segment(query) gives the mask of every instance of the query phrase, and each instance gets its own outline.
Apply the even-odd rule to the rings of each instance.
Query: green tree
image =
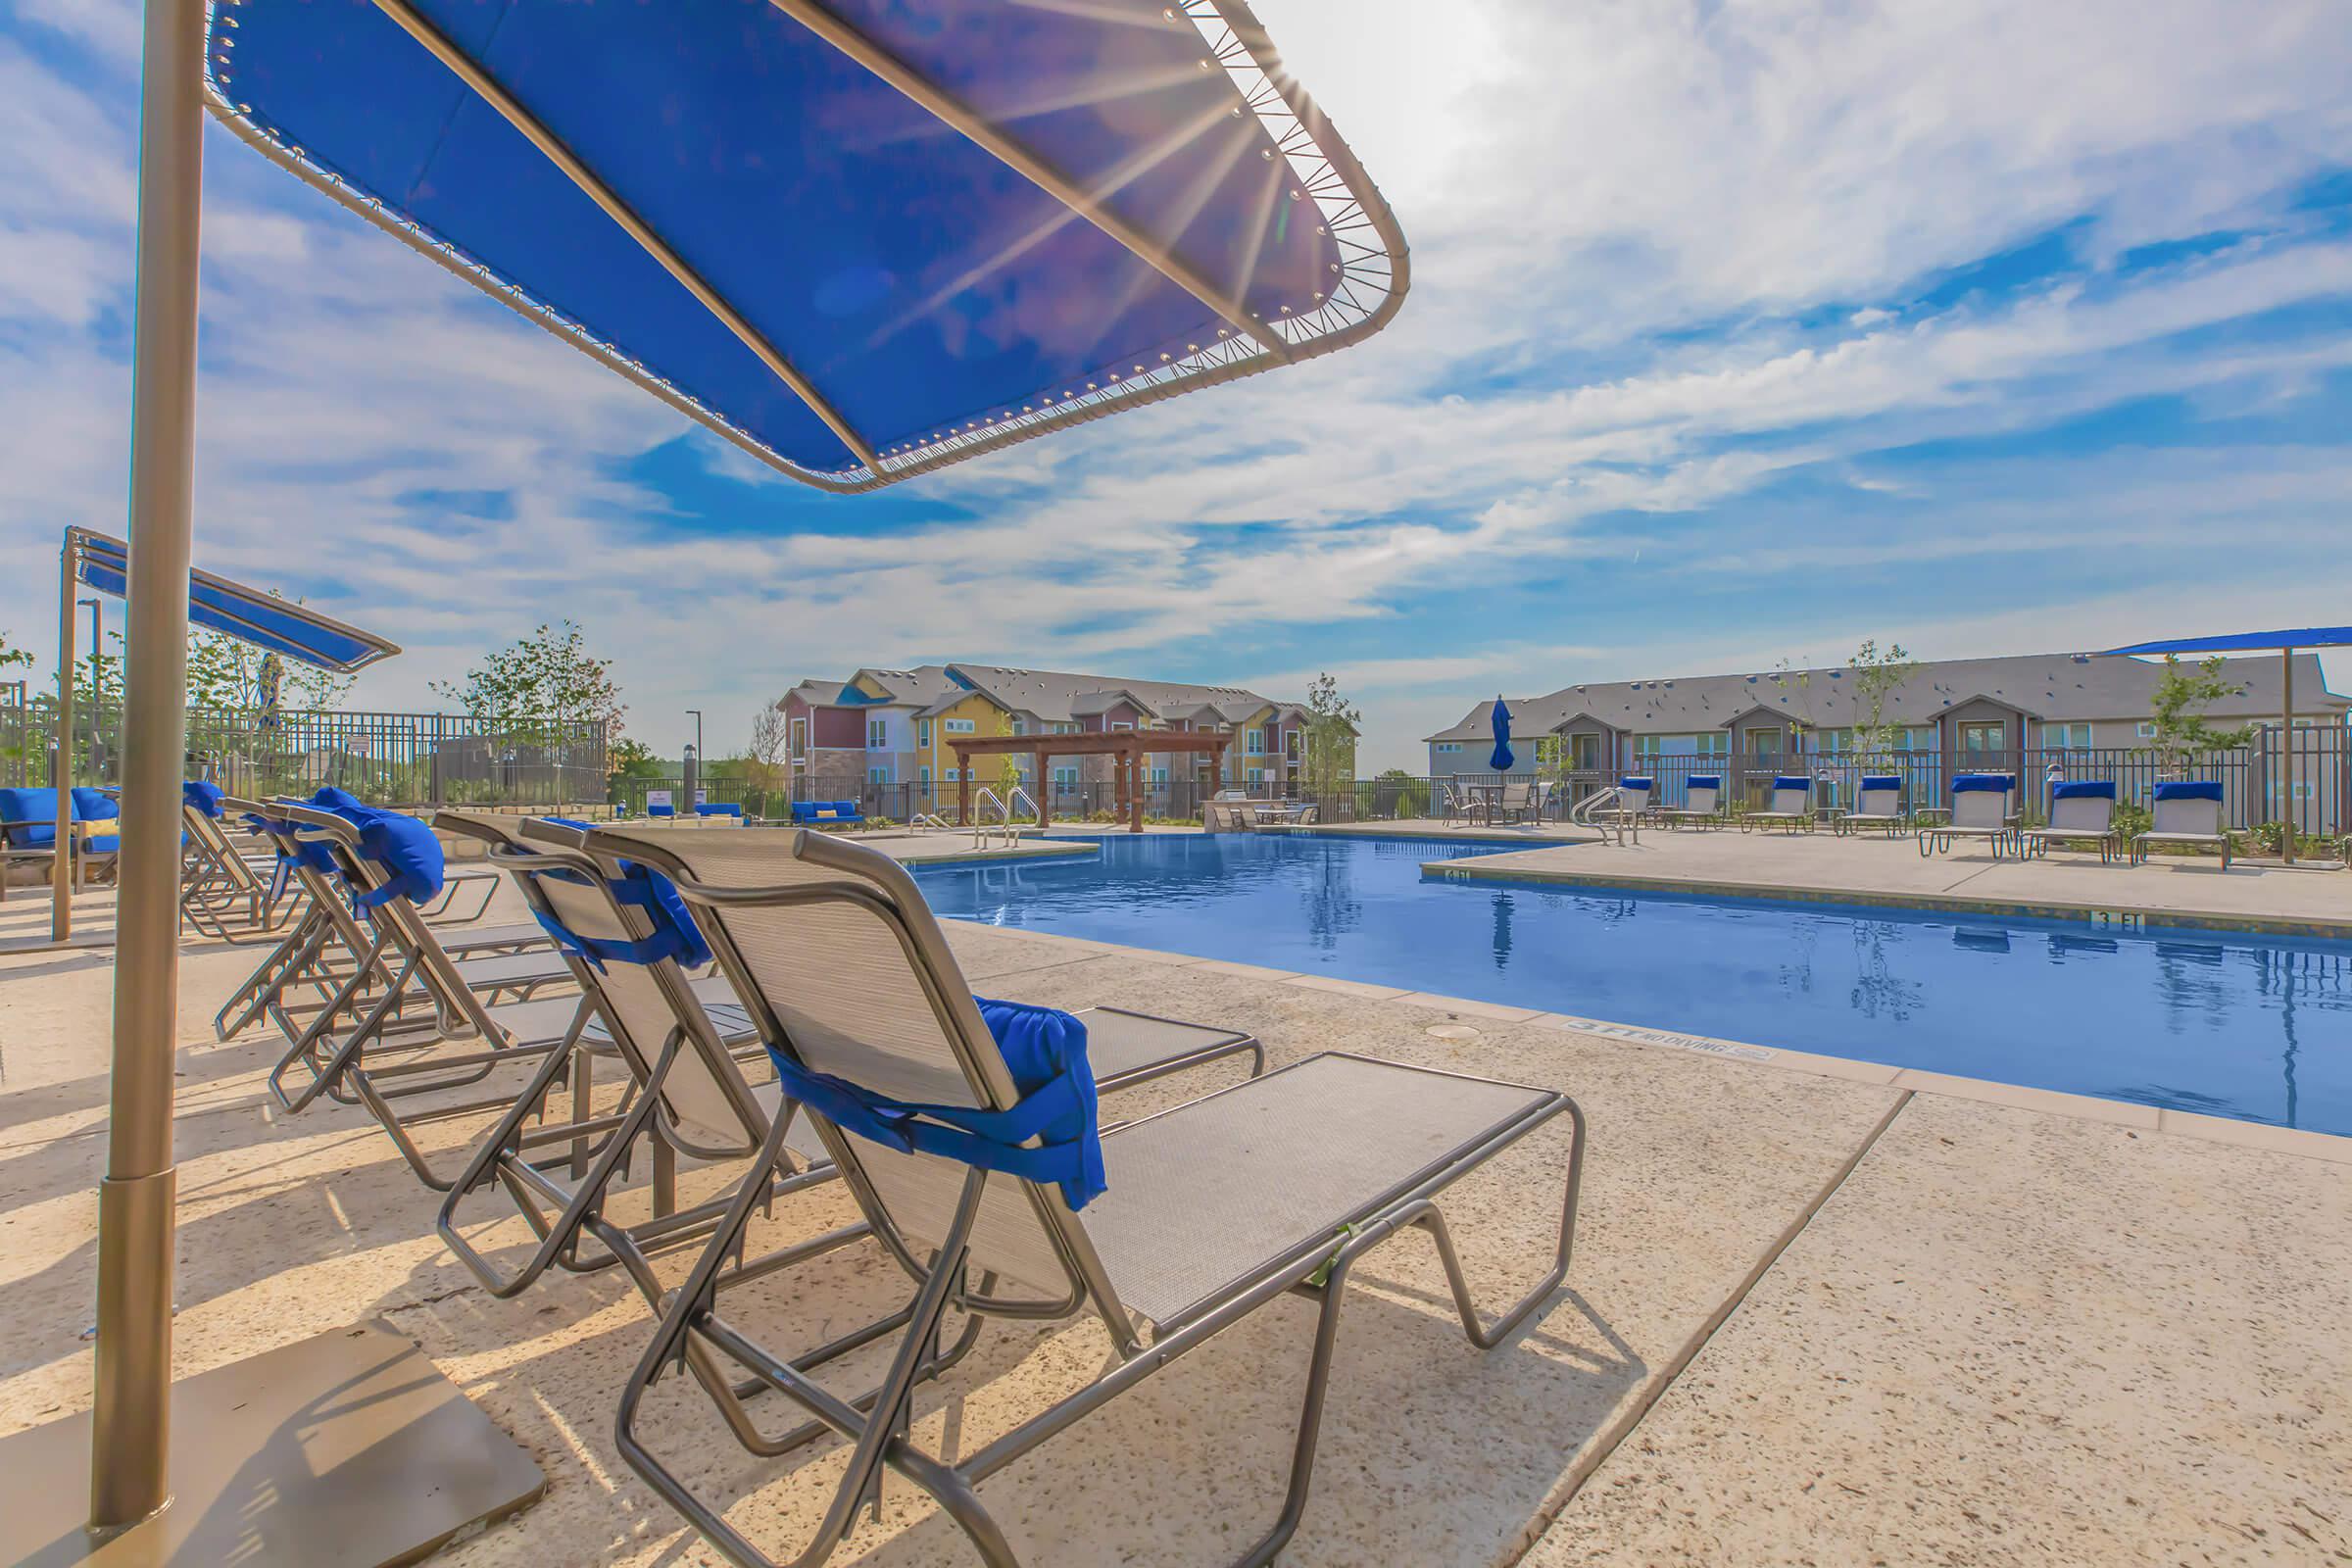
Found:
[[[11,647],[6,631],[0,631],[0,669],[18,665],[32,665],[34,657],[29,650]]]
[[[506,740],[549,744],[579,726],[602,721],[610,748],[622,738],[625,709],[610,671],[612,661],[590,653],[582,629],[568,619],[552,626],[542,623],[532,633],[487,655],[459,681],[431,683],[434,691]]]
[[[1335,676],[1323,671],[1310,683],[1306,699],[1307,720],[1302,743],[1301,779],[1307,795],[1320,797],[1336,794],[1351,785],[1361,713],[1341,695]]]
[[[2176,656],[2166,655],[2164,671],[2152,700],[2153,738],[2141,749],[2155,753],[2166,774],[2179,774],[2195,754],[2231,750],[2247,745],[2259,726],[2250,723],[2228,729],[2215,728],[2206,718],[2212,703],[2244,693],[2245,687],[2225,677],[2227,660],[2219,655],[2186,666]]]
[[[1005,805],[1009,816],[1014,790],[1025,787],[1017,753],[1006,752],[998,755],[996,789]],[[1015,733],[1010,713],[1000,713],[993,727],[994,735],[1008,737]]]
[[[782,701],[763,704],[754,716],[750,742],[744,755],[744,775],[747,787],[760,793],[763,814],[767,797],[784,791],[790,783],[789,762],[786,755],[788,728]]]
[[[1888,698],[1917,673],[1922,666],[1897,643],[1881,650],[1874,640],[1866,640],[1847,662],[1852,680],[1853,737],[1855,749],[1866,756],[1894,750],[1893,742],[1898,726],[1886,720],[1886,708]]]

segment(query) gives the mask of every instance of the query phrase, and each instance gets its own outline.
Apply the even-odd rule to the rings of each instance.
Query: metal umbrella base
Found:
[[[102,1538],[88,1531],[92,1418],[84,1412],[0,1440],[0,1561],[28,1568],[88,1564],[112,1568],[236,1563],[242,1568],[380,1568],[418,1561],[449,1542],[530,1505],[544,1494],[545,1478],[531,1457],[485,1416],[405,1338],[373,1323],[338,1329],[172,1384],[171,1503],[145,1520]]]

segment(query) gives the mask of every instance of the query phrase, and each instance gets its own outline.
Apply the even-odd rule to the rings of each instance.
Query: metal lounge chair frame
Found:
[[[2017,796],[2016,780],[2011,776],[2003,789],[1962,789],[1954,786],[1947,819],[1918,828],[1916,838],[1923,858],[1937,853],[1949,853],[1956,839],[1983,839],[1994,859],[2001,858],[2005,848],[2019,854],[2014,806]]]
[[[2094,840],[2101,863],[2108,863],[2131,852],[2112,822],[2117,802],[2114,784],[2107,782],[2107,794],[2073,794],[2053,800],[2047,825],[2017,830],[2016,841],[2021,858],[2046,857],[2052,847]]]
[[[1685,782],[1685,806],[1678,808],[1653,806],[1648,812],[1652,821],[1673,828],[1690,827],[1705,829],[1723,826],[1727,819],[1723,807],[1724,793],[1720,775],[1693,775]],[[1702,797],[1704,805],[1692,805],[1692,799]]]
[[[2214,798],[2157,799],[2151,801],[2152,826],[2132,838],[2128,850],[2132,864],[2145,864],[2149,858],[2151,846],[2165,844],[2219,847],[2223,870],[2228,870],[2233,855],[2232,836],[2221,826],[2222,802]]]
[[[226,1000],[214,1020],[218,1037],[225,1041],[265,1017],[275,1024],[290,1044],[307,1032],[332,1028],[339,1014],[358,1010],[393,974],[376,950],[378,942],[352,910],[338,873],[324,872],[305,858],[304,827],[291,813],[309,809],[294,802],[265,803],[224,798],[223,808],[253,819],[277,850],[278,873],[299,896],[300,919]],[[545,932],[534,926],[478,927],[436,937],[445,953],[462,962],[477,965],[468,972],[500,991],[477,962],[548,947]],[[313,823],[341,824],[341,819],[311,812]]]
[[[764,1101],[740,1069],[748,1057],[766,1066],[766,1052],[724,979],[695,983],[673,958],[595,966],[570,954],[582,987],[595,1003],[598,1019],[582,1040],[583,1054],[604,1041],[626,1062],[634,1082],[619,1109],[594,1118],[585,1103],[586,1063],[574,1081],[574,1124],[527,1128],[529,1105],[557,1087],[558,1061],[542,1068],[546,1083],[525,1094],[481,1143],[442,1204],[437,1225],[445,1242],[495,1297],[518,1295],[553,1264],[583,1271],[622,1261],[658,1309],[662,1295],[648,1262],[653,1253],[697,1242],[725,1214],[731,1195],[680,1211],[674,1199],[678,1155],[707,1160],[743,1158],[759,1152],[772,1119],[793,1107]],[[537,910],[564,927],[599,942],[637,942],[653,934],[649,918],[613,901],[610,881],[620,867],[590,856],[582,831],[546,820],[515,825],[467,813],[443,811],[435,825],[480,838]],[[1251,1077],[1265,1071],[1264,1046],[1250,1034],[1104,1008],[1082,1013],[1098,1028],[1142,1025],[1147,1036],[1183,1031],[1180,1045],[1130,1052],[1125,1069],[1097,1076],[1098,1090],[1108,1093],[1248,1054]],[[518,1267],[501,1271],[458,1230],[459,1206],[471,1192],[494,1179],[504,1187],[537,1236],[537,1246]],[[634,1228],[615,1224],[605,1213],[605,1199],[642,1142],[652,1148],[653,1218]],[[786,1149],[783,1168],[767,1171],[769,1200],[839,1177],[812,1133]],[[601,1256],[585,1257],[576,1244],[589,1231],[606,1245]],[[553,1161],[534,1156],[548,1146],[569,1147],[570,1154]],[[568,1161],[573,1182],[567,1187],[555,1167]],[[581,1147],[584,1136],[603,1140],[593,1152]]]
[[[295,1039],[267,1079],[271,1093],[289,1112],[299,1112],[323,1095],[368,1109],[417,1177],[430,1189],[446,1192],[456,1177],[441,1174],[413,1135],[423,1124],[509,1110],[521,1099],[543,1110],[538,1075],[507,1092],[454,1102],[433,1097],[482,1084],[505,1069],[539,1065],[552,1054],[568,1062],[595,1013],[587,996],[537,998],[537,992],[573,982],[573,971],[553,947],[461,963],[451,957],[409,899],[398,895],[374,906],[364,957],[318,1016]],[[305,807],[279,806],[302,842],[327,845],[348,887],[373,893],[385,884],[375,865],[361,852],[357,830],[341,817]],[[312,900],[350,919],[321,879]],[[309,1081],[289,1095],[284,1076],[299,1065]],[[345,1031],[332,1026],[345,1016],[355,1019]]]
[[[232,842],[220,820],[183,799],[181,809],[184,837],[180,912],[184,923],[206,937],[238,945],[267,940],[281,930],[299,903],[290,874],[279,875],[280,860],[269,850],[248,851]]]
[[[1812,806],[1812,781],[1808,776],[1801,787],[1794,784],[1783,785],[1777,778],[1764,810],[1741,813],[1737,820],[1741,832],[1781,826],[1792,833],[1813,831],[1816,821]]]
[[[881,1385],[853,1400],[824,1390],[808,1373],[834,1346],[789,1360],[764,1348],[720,1314],[716,1287],[761,1200],[758,1183],[746,1186],[668,1305],[622,1396],[615,1436],[622,1457],[734,1564],[773,1563],[652,1452],[637,1423],[645,1393],[669,1367],[707,1348],[723,1353],[811,1417],[755,1450],[779,1454],[831,1431],[854,1444],[847,1470],[795,1568],[826,1562],[889,1466],[927,1491],[992,1568],[1016,1568],[1018,1557],[975,1491],[988,1477],[1276,1298],[1299,1291],[1320,1302],[1285,1500],[1273,1526],[1236,1561],[1265,1564],[1295,1533],[1306,1504],[1340,1317],[1353,1265],[1408,1228],[1432,1235],[1466,1337],[1483,1349],[1501,1344],[1553,1295],[1569,1269],[1587,1131],[1582,1110],[1564,1094],[1328,1053],[1103,1134],[1111,1190],[1095,1206],[1119,1206],[1124,1152],[1191,1158],[1265,1117],[1301,1113],[1361,1162],[1348,1199],[1310,1222],[1281,1210],[1300,1194],[1242,1181],[1250,1197],[1218,1203],[1138,1175],[1125,1224],[1072,1211],[1058,1187],[885,1149],[811,1117],[875,1236],[915,1285],[913,1300],[886,1321],[905,1329]],[[939,1092],[957,1081],[971,1105],[1004,1110],[1019,1095],[912,880],[889,858],[806,832],[720,852],[662,830],[600,830],[589,843],[671,875],[771,1048],[816,1073],[877,1072],[895,1087]],[[1110,1335],[1117,1360],[1091,1384],[956,1463],[918,1449],[909,1436],[912,1393],[966,1354],[987,1318],[1064,1320],[1093,1309]],[[1574,1129],[1553,1265],[1538,1285],[1492,1323],[1482,1320],[1434,1199],[1490,1157],[1564,1113]],[[1192,1250],[1146,1241],[1157,1220],[1227,1238],[1232,1255],[1204,1263]],[[816,982],[815,964],[833,977],[858,938],[857,985]],[[772,1124],[761,1158],[781,1157],[788,1119]],[[1333,1130],[1380,1124],[1389,1145]],[[952,1343],[944,1335],[951,1306],[968,1318]],[[1045,1295],[1000,1296],[1000,1279]],[[1148,1282],[1149,1301],[1116,1281]],[[1267,1159],[1269,1181],[1291,1175]]]

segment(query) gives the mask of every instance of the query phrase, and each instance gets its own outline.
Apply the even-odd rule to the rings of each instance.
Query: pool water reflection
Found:
[[[2132,931],[2077,922],[1609,890],[1448,882],[1422,876],[1420,865],[1493,851],[1444,842],[1274,835],[1111,837],[1100,858],[929,867],[917,875],[939,914],[1652,1027],[2352,1135],[2352,943],[2188,930]]]

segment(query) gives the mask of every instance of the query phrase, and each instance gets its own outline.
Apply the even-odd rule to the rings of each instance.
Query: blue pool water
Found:
[[[924,868],[917,876],[937,912],[948,915],[1635,1024],[2352,1135],[2352,943],[2196,930],[2129,931],[2082,922],[1617,891],[1423,880],[1420,865],[1490,851],[1441,842],[1274,835],[1159,835],[1106,840],[1101,858]]]

